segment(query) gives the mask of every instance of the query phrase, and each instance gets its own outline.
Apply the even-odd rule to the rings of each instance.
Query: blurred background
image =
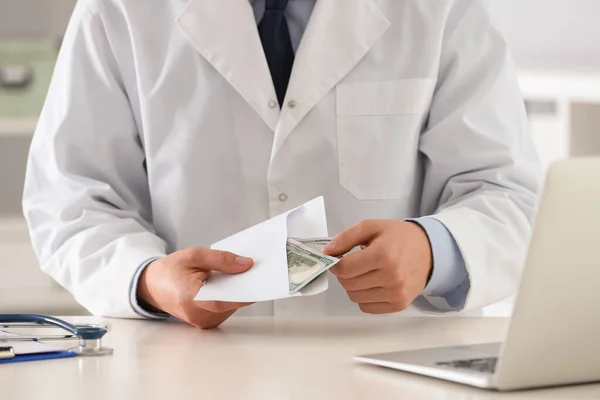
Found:
[[[50,79],[60,40],[76,0],[0,0],[0,284],[0,312],[34,312],[58,315],[71,315],[85,313],[71,297],[38,269],[21,212],[21,197],[28,148]],[[600,22],[600,0],[489,0],[495,20],[507,36],[519,69],[519,79],[528,110],[534,139],[545,169],[553,162],[571,156],[600,154]],[[510,302],[486,309],[486,315],[507,315],[511,311]]]

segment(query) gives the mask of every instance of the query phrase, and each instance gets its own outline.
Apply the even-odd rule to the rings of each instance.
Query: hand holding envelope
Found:
[[[212,245],[211,249],[241,254],[254,259],[254,266],[246,272],[236,275],[214,273],[196,295],[195,301],[260,302],[291,297],[315,295],[326,290],[328,286],[325,272],[340,260],[336,258],[324,255],[318,250],[328,241],[327,223],[323,198],[319,197],[299,207],[243,231]]]

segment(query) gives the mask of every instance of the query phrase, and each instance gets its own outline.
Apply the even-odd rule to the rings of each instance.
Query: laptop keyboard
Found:
[[[491,374],[495,372],[496,367],[498,359],[497,357],[492,357],[488,358],[483,358],[463,360],[459,360],[447,362],[439,362],[435,364],[438,366],[440,366],[458,369],[468,369]]]

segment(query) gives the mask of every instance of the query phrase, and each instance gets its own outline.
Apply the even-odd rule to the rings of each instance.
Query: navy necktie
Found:
[[[266,0],[266,6],[264,16],[259,24],[258,28],[264,51],[280,106],[283,103],[290,78],[294,61],[294,54],[287,22],[285,12],[289,0]]]

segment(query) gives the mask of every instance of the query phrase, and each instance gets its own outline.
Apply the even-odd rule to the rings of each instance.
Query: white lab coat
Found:
[[[456,239],[465,260],[472,286],[464,310],[476,310],[505,298],[515,291],[528,238],[539,185],[538,163],[528,133],[525,112],[507,45],[492,23],[484,2],[475,0],[319,0],[300,45],[284,106],[279,110],[249,0],[164,0],[152,2],[121,0],[80,0],[68,29],[48,97],[31,147],[23,206],[42,268],[71,292],[82,305],[98,316],[137,317],[130,303],[130,290],[135,272],[145,260],[191,246],[206,246],[321,195],[325,197],[330,235],[366,218],[394,219],[430,215],[445,225]],[[258,304],[243,311],[252,314],[360,314],[332,276],[328,292],[315,297]]]

